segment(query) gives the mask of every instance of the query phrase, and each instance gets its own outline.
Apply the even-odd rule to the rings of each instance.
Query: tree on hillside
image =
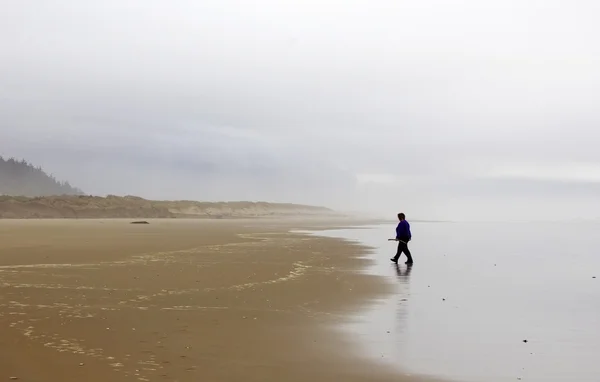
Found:
[[[67,182],[63,182],[59,181],[52,176],[45,173],[41,167],[36,167],[24,160],[19,160],[12,158],[6,160],[0,156],[0,195],[17,195],[30,197],[56,195],[80,195],[84,193],[81,190],[72,186]]]

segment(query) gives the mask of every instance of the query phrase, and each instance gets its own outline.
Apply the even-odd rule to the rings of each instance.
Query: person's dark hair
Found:
[[[405,214],[403,213],[399,213],[398,216],[399,219],[404,220],[405,218]]]

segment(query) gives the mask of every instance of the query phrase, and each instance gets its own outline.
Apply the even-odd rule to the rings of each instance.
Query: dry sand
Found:
[[[383,367],[364,362],[350,340],[331,330],[332,326],[373,297],[389,291],[388,286],[378,278],[355,272],[365,266],[366,260],[356,258],[367,249],[343,241],[288,233],[289,228],[299,226],[298,222],[239,220],[235,221],[151,220],[149,225],[132,225],[122,220],[0,220],[0,381],[15,376],[21,381],[59,382],[81,381],[408,381]],[[304,222],[304,228],[317,225]]]

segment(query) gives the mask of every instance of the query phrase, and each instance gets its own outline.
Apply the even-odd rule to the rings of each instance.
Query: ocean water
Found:
[[[494,382],[514,381],[549,382],[600,382],[600,223],[411,223],[413,237],[410,247],[415,263],[410,269],[403,263],[397,267],[388,259],[395,254],[396,243],[386,241],[394,235],[395,221],[389,225],[320,232],[315,234],[355,240],[375,248],[368,256],[376,261],[368,271],[386,278],[395,285],[395,293],[359,312],[342,329],[364,349],[365,356],[394,365],[405,372],[446,378],[453,381]]]

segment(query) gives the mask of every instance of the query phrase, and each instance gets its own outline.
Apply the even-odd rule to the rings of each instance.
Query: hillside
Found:
[[[82,191],[73,187],[67,182],[61,182],[46,173],[39,167],[35,167],[31,164],[23,160],[20,161],[13,158],[6,160],[0,156],[0,195],[15,195],[31,197],[53,195],[81,195]]]
[[[337,215],[334,211],[321,207],[292,204],[257,202],[218,202],[174,201],[154,201],[132,196],[121,197],[115,196],[102,197],[77,195],[73,196],[59,196],[37,197],[30,198],[26,197],[0,196],[0,218],[150,218],[235,218],[262,217],[333,216]]]
[[[305,216],[336,215],[333,211],[326,208],[302,205],[258,202],[221,202],[215,203],[191,201],[155,201],[133,196],[120,197],[116,196],[100,197],[83,195],[82,191],[73,187],[67,182],[60,182],[40,169],[23,160],[6,159],[0,158],[0,218],[173,218],[229,218],[283,216]]]

